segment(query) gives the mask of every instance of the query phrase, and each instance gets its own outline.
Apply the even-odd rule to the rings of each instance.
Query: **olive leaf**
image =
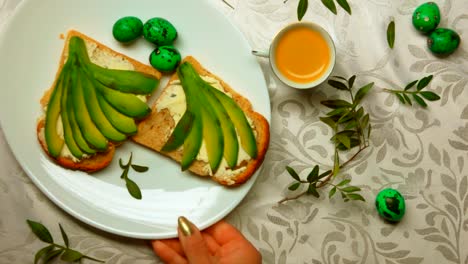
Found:
[[[37,264],[40,259],[46,254],[47,254],[55,248],[55,246],[53,245],[48,245],[36,252],[34,259],[34,264]]]
[[[69,262],[75,262],[83,258],[83,254],[77,251],[70,249],[65,249],[65,250],[61,256],[61,260]]]
[[[339,5],[350,15],[351,15],[351,9],[347,1],[345,0],[336,0]]]
[[[126,185],[127,189],[131,196],[137,199],[141,200],[142,198],[141,190],[140,189],[138,185],[133,181],[128,178],[126,178]]]
[[[392,20],[388,25],[387,30],[387,41],[390,48],[393,49],[395,40],[395,21]]]
[[[343,83],[339,81],[333,80],[328,80],[328,84],[333,87],[339,90],[349,90],[349,88]]]
[[[59,226],[61,233],[62,237],[67,248],[69,248],[69,241],[68,237],[61,224],[59,222]]]
[[[27,220],[27,223],[34,234],[42,241],[48,243],[52,243],[54,242],[52,236],[49,231],[45,226],[40,223],[29,220]]]
[[[288,189],[292,191],[294,191],[298,189],[301,184],[300,182],[295,182],[297,183],[292,183],[294,184],[290,185]]]
[[[308,6],[308,0],[300,0],[297,9],[297,17],[299,21],[301,21],[305,14],[307,10]]]
[[[294,169],[288,166],[286,168],[288,172],[291,176],[291,177],[297,181],[300,181],[300,177],[299,176]]]
[[[335,3],[334,4],[333,0],[321,0],[321,1],[325,7],[327,7],[330,11],[336,15],[337,13],[337,11]]]
[[[144,172],[148,171],[149,168],[145,166],[135,165],[132,164],[131,166],[132,168],[133,169],[138,172]]]

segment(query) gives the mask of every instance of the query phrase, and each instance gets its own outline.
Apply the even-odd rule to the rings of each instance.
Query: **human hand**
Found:
[[[224,221],[221,221],[201,232],[200,232],[196,226],[184,217],[179,217],[178,222],[178,239],[169,239],[152,241],[152,246],[154,251],[165,263],[176,264],[209,264],[213,263],[234,264],[240,263],[247,264],[261,264],[261,255],[257,250],[236,228]]]

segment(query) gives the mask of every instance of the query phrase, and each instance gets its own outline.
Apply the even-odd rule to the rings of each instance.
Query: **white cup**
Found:
[[[330,75],[334,67],[336,59],[336,54],[334,42],[326,30],[325,30],[320,26],[314,23],[310,22],[297,22],[288,25],[281,30],[275,37],[272,42],[268,51],[263,51],[253,50],[252,54],[257,56],[269,58],[270,64],[272,69],[275,74],[282,82],[291,87],[299,89],[306,89],[315,87],[324,82]],[[276,60],[276,51],[279,42],[286,33],[293,29],[299,28],[297,27],[306,27],[320,34],[320,36],[324,39],[327,46],[329,50],[329,62],[326,68],[320,76],[314,80],[306,83],[294,81],[288,78],[282,74],[277,65]]]

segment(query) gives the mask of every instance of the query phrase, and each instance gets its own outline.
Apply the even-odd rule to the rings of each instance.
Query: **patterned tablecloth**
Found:
[[[360,186],[367,202],[343,202],[338,195],[329,201],[325,192],[319,199],[309,196],[280,205],[276,202],[286,195],[295,195],[286,188],[293,181],[284,169],[288,164],[305,176],[316,163],[323,168],[330,168],[333,158],[333,146],[329,142],[331,132],[318,118],[328,110],[319,104],[323,99],[342,96],[339,92],[325,84],[311,91],[299,91],[286,87],[273,75],[267,60],[259,59],[266,78],[271,99],[272,118],[270,147],[260,176],[248,196],[226,219],[238,228],[261,252],[265,263],[372,263],[376,264],[459,263],[468,264],[468,100],[468,45],[468,5],[466,0],[436,0],[441,9],[442,18],[440,26],[454,29],[461,35],[462,43],[456,53],[447,58],[437,58],[428,51],[425,38],[414,30],[411,23],[412,12],[423,0],[349,0],[352,10],[351,17],[338,7],[338,15],[334,15],[325,8],[319,0],[310,0],[304,20],[318,23],[329,31],[336,44],[338,61],[333,74],[348,77],[357,73],[356,85],[360,86],[374,81],[376,85],[363,102],[373,125],[370,146],[342,171],[339,177],[351,177],[354,185]],[[50,228],[60,222],[68,232],[72,247],[110,263],[159,263],[145,241],[129,239],[108,234],[90,227],[71,217],[48,200],[33,184],[14,158],[0,130],[0,263],[31,263],[35,252],[44,244],[34,237],[25,223],[24,219],[39,219]],[[287,24],[296,20],[297,0],[282,1],[278,0],[211,0],[226,16],[230,17],[255,49],[266,49],[277,31]],[[431,103],[427,109],[415,106],[402,105],[395,96],[384,92],[383,88],[401,88],[411,81],[431,74],[435,76],[427,89],[441,94],[441,100]],[[374,199],[379,190],[390,186],[401,191],[406,198],[407,212],[401,223],[395,225],[384,222],[375,211]],[[20,0],[0,0],[0,28],[12,13]],[[393,50],[387,46],[386,28],[392,18],[396,21],[396,42]],[[61,236],[56,228],[51,228],[56,236]]]

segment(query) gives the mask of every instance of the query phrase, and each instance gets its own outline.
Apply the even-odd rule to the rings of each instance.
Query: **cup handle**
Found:
[[[252,50],[252,52],[251,53],[256,56],[261,57],[269,58],[269,53],[268,51],[264,51]]]

